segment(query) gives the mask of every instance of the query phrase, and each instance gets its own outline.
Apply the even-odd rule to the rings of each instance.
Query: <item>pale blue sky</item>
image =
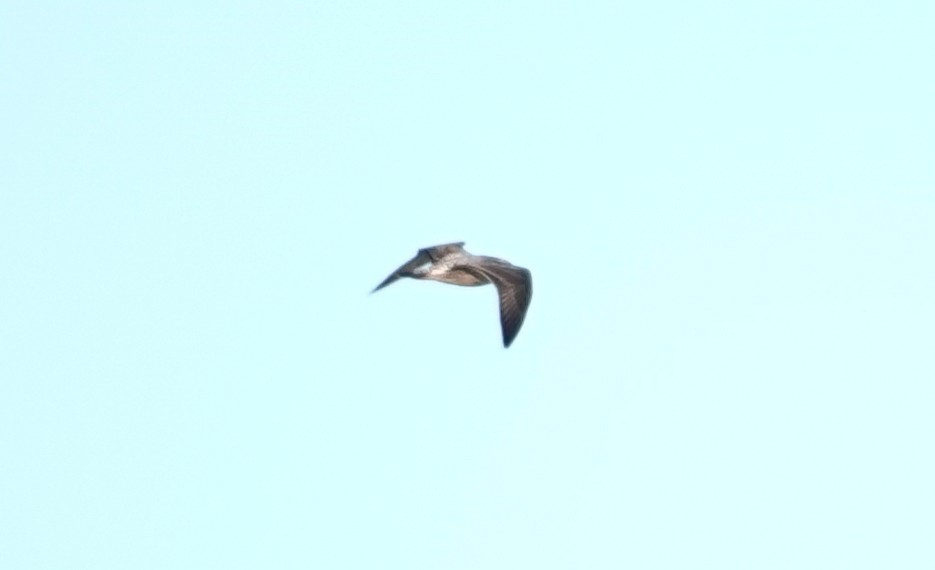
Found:
[[[5,569],[193,569],[214,568],[419,569],[929,569],[935,567],[935,350],[935,8],[931,2],[178,2],[12,2],[0,9],[0,564]],[[510,350],[501,348],[493,288],[466,289],[406,280],[370,297],[369,290],[420,247],[454,240],[532,269],[536,291],[524,328]]]

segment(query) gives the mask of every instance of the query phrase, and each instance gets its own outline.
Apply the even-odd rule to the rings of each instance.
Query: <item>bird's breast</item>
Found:
[[[450,284],[465,286],[479,286],[489,283],[489,281],[469,272],[456,268],[445,268],[438,271],[430,271],[426,276],[427,278]]]

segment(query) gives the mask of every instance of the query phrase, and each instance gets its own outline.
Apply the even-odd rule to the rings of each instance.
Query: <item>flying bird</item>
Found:
[[[531,271],[495,257],[473,255],[462,248],[465,242],[456,242],[419,249],[415,257],[398,268],[372,291],[376,292],[403,277],[433,280],[461,286],[479,286],[491,283],[497,288],[500,307],[500,318],[504,347],[509,347],[516,337],[523,323],[532,295]]]

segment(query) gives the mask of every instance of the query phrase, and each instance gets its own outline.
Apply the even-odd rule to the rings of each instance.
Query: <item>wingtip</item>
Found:
[[[371,294],[376,292],[380,290],[397,281],[400,277],[399,275],[394,273],[388,277],[371,291]]]

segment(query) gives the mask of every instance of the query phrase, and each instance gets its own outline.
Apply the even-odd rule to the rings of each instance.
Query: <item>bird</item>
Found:
[[[439,281],[445,283],[463,286],[480,286],[493,283],[498,291],[503,346],[507,349],[513,343],[524,321],[532,296],[532,286],[531,271],[495,257],[474,255],[463,249],[465,242],[454,242],[419,249],[415,256],[395,270],[370,293],[376,292],[404,277]]]

